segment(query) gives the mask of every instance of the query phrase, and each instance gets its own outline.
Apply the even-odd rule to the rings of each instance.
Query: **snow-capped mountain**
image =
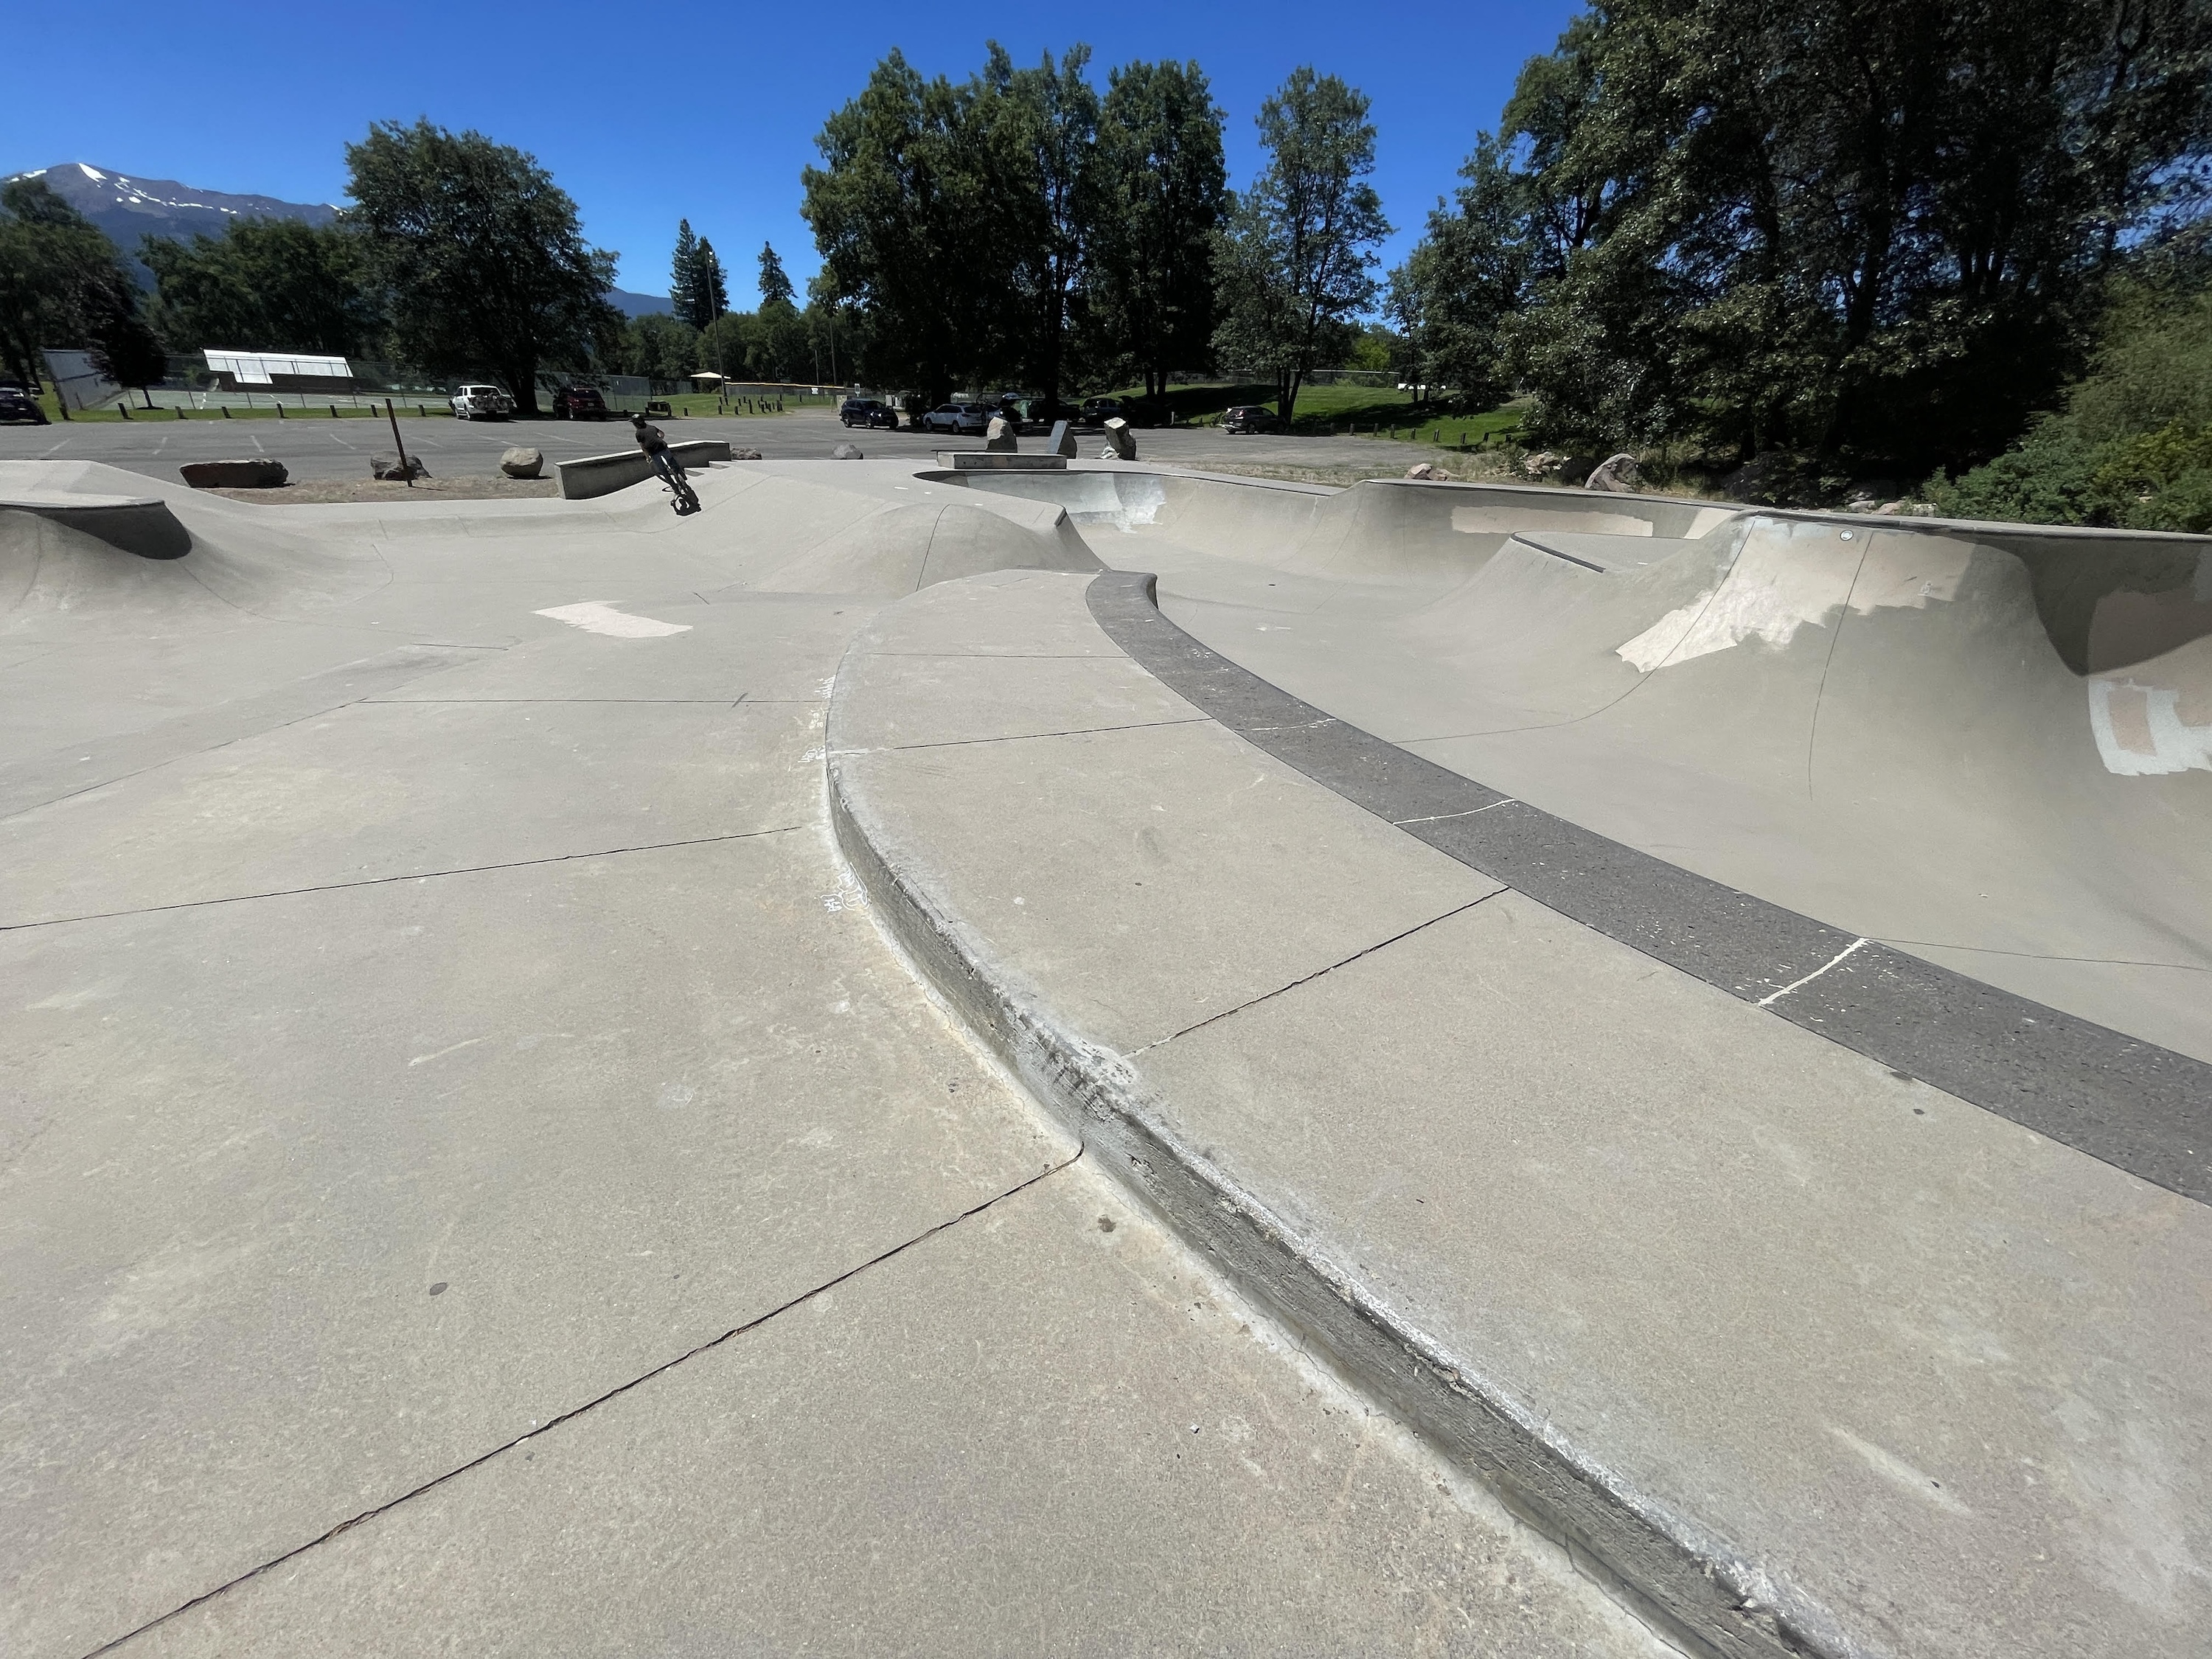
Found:
[[[220,236],[228,222],[240,218],[296,219],[317,225],[331,222],[337,210],[333,205],[295,203],[256,194],[235,194],[200,189],[175,180],[147,178],[70,161],[22,176],[43,176],[49,186],[104,232],[125,252],[135,252],[141,237],[149,234],[185,240],[196,233]]]
[[[136,257],[141,240],[147,234],[187,241],[195,233],[221,237],[228,224],[240,219],[297,219],[317,226],[331,222],[338,210],[333,204],[295,203],[268,196],[207,191],[174,180],[151,179],[73,161],[11,177],[39,177],[107,235],[125,255],[143,288],[152,289],[151,273]],[[672,303],[666,297],[614,290],[606,297],[628,316],[669,312]]]

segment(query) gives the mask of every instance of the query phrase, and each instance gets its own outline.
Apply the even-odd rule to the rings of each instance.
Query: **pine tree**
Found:
[[[687,218],[679,221],[679,228],[672,264],[671,287],[672,310],[676,316],[696,326],[698,282],[698,244]]]
[[[709,240],[702,237],[697,241],[693,269],[692,313],[688,318],[694,326],[703,331],[729,309],[726,274]]]
[[[764,244],[759,258],[759,273],[758,286],[761,305],[763,309],[772,305],[795,306],[795,289],[772,245]]]

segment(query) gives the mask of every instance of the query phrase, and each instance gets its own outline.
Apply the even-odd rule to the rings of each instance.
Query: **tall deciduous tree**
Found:
[[[1534,398],[1531,424],[1544,439],[1601,445],[1692,434],[1742,455],[1773,447],[1898,470],[1972,460],[2001,447],[2082,359],[2105,276],[2136,236],[2202,206],[2208,152],[2212,9],[2195,0],[1822,0],[1781,9],[1752,0],[1615,0],[1573,23],[1555,51],[1526,65],[1504,125],[1512,163],[1477,159],[1526,193],[1504,232],[1462,204],[1459,224],[1431,228],[1429,263],[1458,265],[1460,281],[1425,285],[1431,303],[1485,314],[1502,252],[1527,261],[1519,312],[1501,325],[1513,375]],[[1452,254],[1452,235],[1486,250],[1472,262]]]
[[[942,76],[926,81],[896,49],[876,66],[860,95],[831,115],[816,141],[824,165],[805,169],[803,207],[824,262],[821,282],[825,293],[865,311],[870,320],[870,349],[862,370],[875,384],[916,386],[933,403],[945,398],[966,374],[994,372],[1003,361],[1006,277],[978,248],[979,234],[995,222],[988,159],[969,114],[979,94],[974,84],[957,88]]]
[[[1213,102],[1206,77],[1196,63],[1139,63],[1114,70],[1100,112],[1091,250],[1088,263],[1088,322],[1093,356],[1103,363],[1139,372],[1148,396],[1165,392],[1170,369],[1206,368],[1216,323],[1213,238],[1227,199],[1222,112]]]
[[[1018,368],[1048,400],[1057,400],[1061,387],[1072,301],[1079,297],[1098,219],[1094,165],[1100,102],[1086,76],[1090,48],[1079,44],[1068,49],[1056,64],[1049,52],[1031,69],[1017,69],[1003,48],[994,41],[967,115],[975,152],[985,158],[989,226],[988,259],[999,281],[1009,283],[1018,301],[1003,321],[1008,336],[991,355]]]
[[[422,119],[411,127],[380,123],[346,151],[353,204],[344,219],[362,233],[386,301],[398,352],[433,372],[495,372],[526,413],[537,414],[537,375],[541,364],[563,360],[580,362],[609,348],[620,331],[621,318],[603,297],[615,279],[616,256],[584,240],[574,202],[531,155],[471,131],[457,135]]]
[[[1257,368],[1274,378],[1281,418],[1291,420],[1299,389],[1316,363],[1316,349],[1351,318],[1371,307],[1377,291],[1376,246],[1390,232],[1377,196],[1366,179],[1374,168],[1375,128],[1368,119],[1369,100],[1339,79],[1302,66],[1262,106],[1257,123],[1270,163],[1249,190],[1239,195],[1217,240],[1225,317],[1216,335],[1217,349],[1237,366]]]
[[[343,226],[313,227],[296,220],[234,222],[220,238],[196,234],[189,243],[148,236],[139,255],[155,275],[158,289],[149,319],[169,347],[181,351],[216,346],[353,356],[368,350],[383,326],[358,234]]]
[[[1419,385],[1449,389],[1467,403],[1486,408],[1508,394],[1505,324],[1527,303],[1538,259],[1531,243],[1529,181],[1512,168],[1499,142],[1486,132],[1464,168],[1455,201],[1431,213],[1425,236],[1403,264],[1389,274],[1388,311],[1401,331],[1402,368]]]

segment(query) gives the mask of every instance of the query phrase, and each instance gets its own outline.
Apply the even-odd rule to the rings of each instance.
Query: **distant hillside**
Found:
[[[184,241],[198,233],[218,237],[234,219],[274,218],[301,220],[317,226],[331,223],[338,213],[335,205],[296,203],[256,194],[234,194],[201,189],[174,180],[142,178],[79,162],[67,162],[13,177],[43,177],[50,187],[107,234],[128,259],[142,288],[152,289],[151,272],[135,258],[142,238],[149,234]],[[672,310],[669,298],[613,290],[606,297],[629,317]]]

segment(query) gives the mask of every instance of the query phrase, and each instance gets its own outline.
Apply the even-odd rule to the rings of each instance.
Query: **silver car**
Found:
[[[923,416],[924,429],[954,434],[980,435],[986,434],[990,419],[998,410],[993,406],[979,403],[955,403],[944,405]]]
[[[450,400],[451,410],[456,418],[469,420],[483,418],[501,419],[511,416],[516,409],[514,399],[497,386],[485,384],[464,384]]]

